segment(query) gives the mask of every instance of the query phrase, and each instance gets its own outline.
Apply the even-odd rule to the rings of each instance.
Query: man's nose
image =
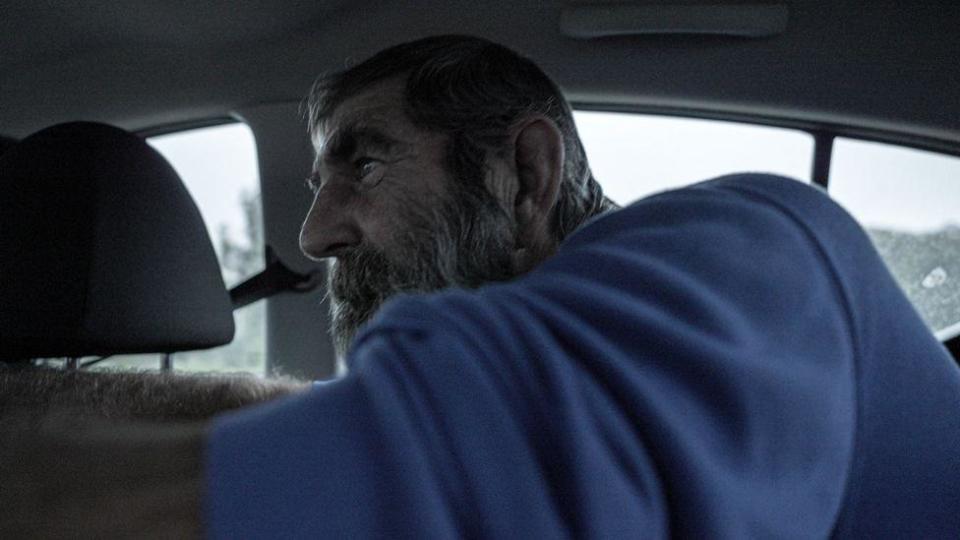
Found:
[[[357,245],[361,240],[361,234],[350,208],[349,202],[340,197],[336,196],[327,189],[322,189],[316,196],[303,224],[300,235],[300,243],[301,251],[308,257],[314,260],[337,256],[341,252]]]

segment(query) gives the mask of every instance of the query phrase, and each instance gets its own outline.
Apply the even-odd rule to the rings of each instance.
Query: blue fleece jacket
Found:
[[[905,299],[857,224],[822,193],[799,182],[762,175],[738,175],[651,197],[594,221],[571,236],[555,256],[523,278],[473,291],[451,291],[395,299],[360,333],[350,354],[351,374],[299,397],[219,418],[210,434],[206,457],[206,527],[213,538],[386,537],[606,538],[683,536],[700,538],[955,537],[960,533],[960,372]]]

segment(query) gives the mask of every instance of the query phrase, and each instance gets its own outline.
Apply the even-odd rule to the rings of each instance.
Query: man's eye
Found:
[[[374,185],[379,182],[380,175],[375,174],[382,164],[382,161],[372,158],[364,157],[355,161],[354,164],[357,175],[357,177],[362,183]]]

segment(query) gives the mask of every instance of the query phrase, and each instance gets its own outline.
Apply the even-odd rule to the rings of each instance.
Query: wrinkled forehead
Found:
[[[399,79],[392,79],[373,84],[368,88],[342,101],[329,116],[321,120],[311,131],[311,140],[318,158],[325,154],[334,142],[362,131],[369,132],[381,132],[402,140],[405,135],[409,136],[413,126],[404,111],[403,100],[403,81]]]

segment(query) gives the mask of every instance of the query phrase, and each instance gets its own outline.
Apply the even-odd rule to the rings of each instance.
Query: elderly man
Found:
[[[570,536],[813,537],[894,534],[937,536],[960,530],[960,415],[960,375],[910,307],[855,223],[823,195],[797,182],[758,175],[730,177],[659,195],[614,213],[591,175],[566,102],[555,85],[533,63],[498,45],[472,37],[437,37],[400,45],[318,83],[310,96],[310,125],[318,156],[309,183],[317,196],[300,235],[305,254],[330,260],[334,336],[349,365],[349,375],[288,400],[219,418],[209,426],[121,431],[86,439],[80,466],[43,456],[28,461],[38,474],[61,474],[63,493],[51,519],[26,524],[13,532],[58,532],[77,523],[95,532],[201,532],[217,537]]]
[[[401,292],[425,292],[452,286],[474,288],[487,283],[504,281],[523,274],[553,254],[564,238],[588,219],[612,207],[591,174],[569,107],[558,88],[532,63],[503,48],[475,39],[451,37],[430,39],[394,47],[348,71],[320,79],[311,93],[309,112],[311,132],[317,152],[314,172],[308,181],[317,196],[300,234],[302,251],[313,258],[336,258],[332,264],[333,334],[341,354],[346,351],[358,327],[373,315],[387,298]]]

